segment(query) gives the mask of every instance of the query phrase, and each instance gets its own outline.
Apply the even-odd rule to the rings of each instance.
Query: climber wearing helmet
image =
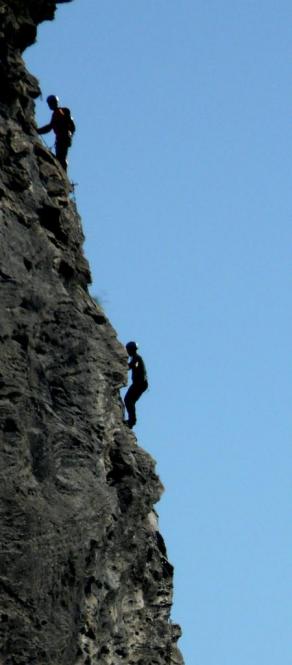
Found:
[[[131,430],[136,423],[136,413],[135,404],[148,387],[148,383],[146,370],[144,362],[141,356],[137,353],[138,345],[133,341],[127,343],[126,348],[128,355],[131,359],[128,365],[128,369],[132,371],[132,382],[125,396],[124,401],[128,414],[128,419],[126,423]]]
[[[75,131],[75,125],[68,108],[59,106],[59,99],[54,95],[48,95],[47,100],[49,108],[53,111],[50,123],[38,129],[38,134],[42,134],[47,133],[53,130],[56,137],[55,147],[56,157],[66,172],[67,169],[67,159],[66,159],[68,150],[72,142],[72,136]]]

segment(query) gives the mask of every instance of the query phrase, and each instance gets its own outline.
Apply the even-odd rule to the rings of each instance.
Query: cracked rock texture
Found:
[[[83,234],[75,203],[70,199],[68,179],[52,154],[44,148],[35,130],[34,99],[39,93],[38,81],[25,71],[21,53],[35,38],[39,21],[53,18],[56,3],[52,0],[0,0],[0,161],[0,229],[1,241],[0,286],[0,599],[0,665],[135,665],[182,665],[182,658],[176,645],[181,629],[170,621],[173,569],[168,560],[163,538],[159,533],[154,505],[159,499],[162,489],[152,458],[138,446],[134,434],[123,425],[119,388],[127,382],[127,359],[124,349],[104,314],[88,294],[90,271],[82,250]]]

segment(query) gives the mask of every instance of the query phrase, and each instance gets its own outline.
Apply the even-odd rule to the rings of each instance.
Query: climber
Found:
[[[136,423],[136,413],[135,404],[148,387],[148,383],[146,370],[144,362],[141,356],[137,354],[138,347],[137,343],[133,341],[127,342],[126,348],[128,355],[131,359],[128,365],[128,369],[132,371],[132,382],[125,396],[124,401],[128,414],[128,420],[124,421],[131,430]]]
[[[44,134],[50,132],[52,129],[55,133],[56,137],[55,147],[56,157],[66,172],[67,168],[67,159],[66,159],[68,150],[72,142],[72,136],[74,133],[76,128],[69,109],[68,108],[59,106],[59,99],[54,95],[48,95],[47,100],[49,108],[53,111],[50,123],[42,127],[37,129],[38,134]]]

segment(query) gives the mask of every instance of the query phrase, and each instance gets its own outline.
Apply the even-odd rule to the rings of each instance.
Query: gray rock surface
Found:
[[[79,216],[70,195],[70,184],[54,156],[44,148],[35,130],[34,99],[39,93],[38,81],[26,72],[20,52],[35,40],[37,23],[53,18],[56,3],[52,0],[0,0],[0,161],[0,225],[1,247],[0,278],[0,595],[0,665],[117,665],[122,663],[145,665],[183,664],[176,644],[181,630],[170,622],[173,570],[169,562],[153,506],[158,501],[163,489],[151,457],[138,446],[134,434],[122,424],[122,406],[118,389],[127,382],[127,360],[125,351],[105,315],[87,293],[90,271],[82,251],[83,235]]]

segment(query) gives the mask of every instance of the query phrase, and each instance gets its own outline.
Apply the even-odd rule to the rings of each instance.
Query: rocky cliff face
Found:
[[[55,158],[43,147],[35,130],[33,99],[40,93],[37,81],[25,71],[20,52],[35,39],[37,23],[53,17],[56,3],[52,0],[0,0],[0,160],[0,228],[1,242],[0,287],[1,291],[0,346],[0,665],[114,665],[118,664],[163,665],[183,662],[175,644],[180,634],[179,627],[170,623],[173,569],[168,560],[153,506],[160,496],[162,487],[150,456],[137,445],[134,434],[123,425],[119,389],[127,381],[127,360],[125,352],[109,322],[88,294],[89,268],[82,252],[83,235],[78,213],[69,196],[69,182]]]

